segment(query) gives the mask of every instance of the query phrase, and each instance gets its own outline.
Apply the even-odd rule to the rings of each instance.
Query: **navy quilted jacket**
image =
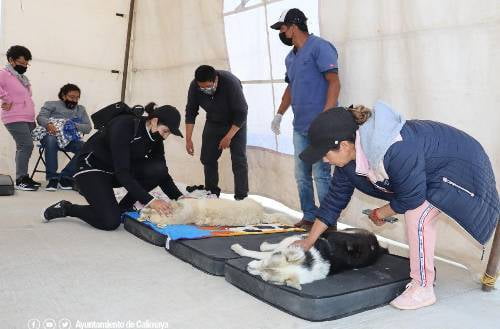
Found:
[[[383,192],[375,187],[365,176],[356,175],[355,170],[356,165],[354,160],[342,168],[336,167],[332,178],[329,192],[317,212],[317,217],[327,225],[334,225],[343,209],[347,206],[355,188],[371,196],[389,201],[391,208],[401,214],[416,208],[426,200],[455,220],[481,244],[485,244],[492,235],[499,217],[499,199],[493,171],[488,157],[479,142],[467,134],[453,127],[433,121],[407,120],[399,131],[403,140],[392,144],[383,155],[383,163],[389,179],[376,183],[391,192]]]

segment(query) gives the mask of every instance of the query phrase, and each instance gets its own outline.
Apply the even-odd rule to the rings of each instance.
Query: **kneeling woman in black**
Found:
[[[76,205],[63,200],[45,209],[43,219],[47,221],[67,216],[79,218],[96,228],[103,230],[114,230],[120,226],[122,213],[132,208],[133,204],[137,201],[165,214],[170,212],[169,202],[152,197],[148,192],[159,186],[170,199],[177,199],[183,195],[176,186],[168,170],[165,159],[163,141],[171,134],[183,137],[179,129],[181,116],[176,108],[168,105],[154,108],[154,102],[146,106],[147,117],[139,118],[130,114],[121,114],[112,119],[105,128],[97,132],[86,142],[78,156],[78,169],[74,177],[82,195],[86,198],[89,205]],[[118,204],[112,189],[117,187],[124,187],[128,193]]]

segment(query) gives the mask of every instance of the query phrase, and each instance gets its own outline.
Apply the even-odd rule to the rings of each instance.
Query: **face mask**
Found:
[[[216,90],[216,86],[214,85],[213,87],[207,88],[200,88],[201,91],[207,95],[212,96],[210,95],[214,95]]]
[[[292,38],[290,38],[286,37],[286,36],[285,32],[281,32],[280,34],[279,32],[279,37],[283,44],[287,45],[288,46],[293,46]]]
[[[153,133],[154,132],[150,131],[151,138],[155,141],[163,141],[164,139],[163,137],[158,131]]]
[[[64,101],[64,102],[67,108],[72,109],[74,109],[76,107],[77,103],[78,102],[67,100]]]
[[[27,67],[20,65],[15,65],[13,68],[16,72],[22,75],[23,74],[27,71]]]

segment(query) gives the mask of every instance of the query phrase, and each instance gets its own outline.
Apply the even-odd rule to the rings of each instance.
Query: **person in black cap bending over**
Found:
[[[133,115],[126,114],[118,115],[109,122],[104,129],[98,131],[86,142],[78,156],[77,172],[74,177],[82,195],[87,199],[89,205],[75,205],[67,201],[63,200],[45,209],[42,217],[46,221],[67,216],[79,218],[96,228],[103,230],[114,230],[120,226],[122,213],[130,209],[137,201],[167,215],[171,210],[168,202],[155,198],[147,192],[159,186],[170,199],[177,199],[183,195],[176,186],[168,170],[165,159],[163,141],[171,134],[183,137],[179,129],[181,117],[178,111],[174,106],[167,105],[156,108],[153,102],[146,106],[147,117],[139,118]],[[113,191],[117,187],[125,187],[128,193],[118,204]]]
[[[307,238],[295,243],[308,251],[328,227],[336,224],[342,211],[347,207],[355,189],[373,197],[388,201],[385,205],[371,211],[368,218],[377,226],[385,225],[385,218],[398,214],[404,214],[409,251],[411,281],[404,292],[389,304],[399,309],[416,309],[430,305],[436,302],[433,286],[435,280],[434,253],[437,236],[437,217],[441,211],[451,217],[482,245],[487,243],[499,221],[500,204],[493,170],[488,156],[479,142],[464,132],[442,123],[426,120],[407,120],[385,103],[378,101],[372,110],[361,105],[347,108],[336,107],[320,114],[311,124],[309,130],[310,146],[299,155],[305,162],[314,163],[323,159],[336,166],[328,194],[322,201],[312,228]]]
[[[207,113],[206,121],[202,137],[201,161],[204,166],[205,182],[205,188],[215,194],[220,195],[218,184],[219,179],[218,170],[218,160],[223,150],[229,148],[231,153],[232,167],[234,176],[235,200],[242,200],[248,196],[248,169],[246,153],[247,136],[246,123],[248,107],[243,92],[240,80],[230,72],[215,69],[207,65],[202,65],[195,70],[195,78],[191,83],[189,89],[186,110],[186,149],[189,155],[194,155],[194,146],[192,140],[192,135],[196,117],[201,106]]]

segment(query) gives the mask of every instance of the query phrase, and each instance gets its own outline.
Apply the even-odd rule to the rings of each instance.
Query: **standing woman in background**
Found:
[[[34,181],[28,176],[28,166],[33,148],[33,144],[31,133],[35,126],[35,113],[34,104],[32,97],[31,85],[28,79],[24,74],[28,68],[29,62],[32,58],[31,52],[25,47],[16,45],[9,48],[6,54],[8,62],[4,69],[0,70],[0,88],[1,110],[1,117],[2,121],[13,138],[16,144],[16,154],[15,158],[16,168],[16,189],[28,191],[36,191],[41,184]]]

